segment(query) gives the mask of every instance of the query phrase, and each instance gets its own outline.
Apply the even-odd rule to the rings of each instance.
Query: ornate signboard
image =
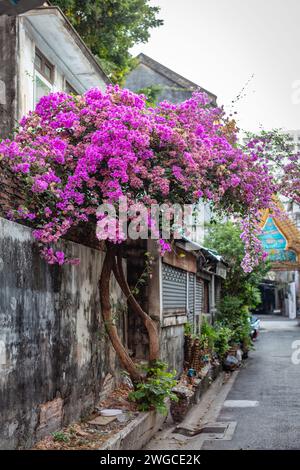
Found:
[[[269,260],[273,262],[282,262],[286,261],[293,262],[297,263],[297,256],[295,251],[287,249],[288,242],[284,235],[280,231],[277,226],[272,216],[269,216],[267,219],[263,228],[263,232],[260,238],[264,249],[268,254]]]
[[[268,253],[268,259],[272,264],[272,268],[276,270],[292,270],[299,269],[300,239],[300,234],[296,226],[288,218],[276,219],[269,213],[267,211],[264,215],[262,222],[262,233],[260,237],[264,251]]]

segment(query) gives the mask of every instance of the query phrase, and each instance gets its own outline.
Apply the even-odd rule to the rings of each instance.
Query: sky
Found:
[[[300,128],[300,0],[150,0],[150,4],[161,6],[160,16],[164,21],[164,25],[151,31],[151,37],[148,43],[136,45],[131,51],[134,55],[142,52],[215,94],[218,98],[218,104],[224,106],[227,113],[236,112],[235,116],[240,128],[244,130],[257,131],[261,126],[265,129],[279,128],[295,130]],[[244,88],[241,98],[237,99]]]

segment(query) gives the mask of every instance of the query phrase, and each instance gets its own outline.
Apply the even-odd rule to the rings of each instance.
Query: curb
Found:
[[[157,411],[143,412],[138,416],[114,436],[107,440],[99,450],[139,450],[145,446],[162,425],[167,416],[159,414]],[[171,405],[167,404],[168,408]]]
[[[145,412],[141,413],[127,425],[115,435],[107,440],[99,450],[140,450],[146,445],[162,426],[167,417],[155,411]],[[192,406],[198,404],[206,394],[209,389],[212,382],[217,382],[217,378],[223,377],[222,367],[218,367],[213,370],[211,368],[196,389],[190,402],[189,408],[186,413],[187,415]],[[170,402],[168,401],[167,406],[170,411]]]

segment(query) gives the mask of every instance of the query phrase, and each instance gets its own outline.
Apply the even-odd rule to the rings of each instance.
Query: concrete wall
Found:
[[[103,260],[103,253],[75,243],[64,241],[62,245],[70,255],[81,259],[81,266],[50,266],[40,258],[37,246],[31,235],[31,229],[7,220],[0,218],[0,448],[6,449],[31,446],[35,440],[82,416],[89,411],[104,393],[110,391],[118,377],[118,370],[115,355],[105,334],[100,312],[97,284]],[[120,324],[125,311],[125,302],[115,283],[112,279],[112,302],[115,312],[119,311]]]

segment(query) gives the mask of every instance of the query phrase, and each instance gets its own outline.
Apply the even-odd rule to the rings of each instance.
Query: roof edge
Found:
[[[167,78],[183,88],[190,88],[194,91],[200,91],[205,93],[216,101],[218,97],[213,93],[209,91],[197,84],[186,78],[174,71],[155,60],[143,53],[139,53],[136,57],[139,63],[146,65],[165,76]]]
[[[73,35],[79,46],[83,48],[89,58],[93,63],[100,73],[103,79],[106,84],[110,84],[111,82],[99,63],[95,56],[86,44],[82,37],[79,34],[66,16],[61,9],[57,6],[48,4],[48,5],[39,7],[28,11],[17,16],[24,17],[28,17],[33,15],[46,14],[51,12],[61,16],[67,27],[72,35]]]

